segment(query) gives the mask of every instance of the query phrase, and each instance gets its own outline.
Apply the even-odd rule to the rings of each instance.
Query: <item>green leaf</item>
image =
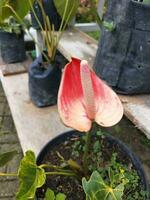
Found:
[[[111,200],[122,200],[122,199],[124,188],[125,183],[122,183],[117,186],[118,187],[113,188],[105,184],[105,183],[100,174],[96,171],[94,171],[91,176],[88,182],[85,178],[82,179],[82,183],[84,191],[86,194],[86,196],[87,200]]]
[[[71,159],[70,158],[67,162],[70,168],[76,171],[81,171],[81,168],[79,164],[75,161]]]
[[[4,23],[4,19],[5,20],[12,16],[18,21],[20,22],[20,20],[23,20],[23,19],[29,12],[31,8],[30,3],[33,4],[34,0],[12,0],[14,1],[10,0],[0,0],[0,23]],[[18,17],[18,15],[20,19],[19,21]]]
[[[143,3],[148,4],[150,4],[150,0],[143,0]]]
[[[33,4],[34,0],[16,0],[15,3],[15,4],[14,8],[16,12],[19,16],[22,20],[29,12],[31,8],[30,4],[31,2],[31,6]]]
[[[31,151],[27,151],[24,157],[21,162],[18,173],[19,178],[20,182],[20,187],[18,192],[16,196],[16,200],[25,200],[29,199],[34,198],[35,194],[37,188],[41,187],[45,182],[46,176],[44,170],[36,165],[36,159],[34,153]]]
[[[7,152],[0,155],[0,167],[2,167],[8,163],[8,162],[12,160],[17,153],[17,151],[15,150],[13,151]]]
[[[96,153],[100,151],[100,142],[97,140],[93,145],[93,149],[94,153]]]
[[[48,188],[45,195],[45,200],[55,200],[55,196],[54,191]]]
[[[66,199],[66,195],[62,193],[58,193],[56,196],[56,200],[65,200]]]
[[[66,199],[66,195],[62,194],[64,193],[58,193],[55,197],[54,191],[48,188],[45,195],[45,200],[65,200]]]
[[[58,0],[54,0],[54,3],[57,10],[59,14],[62,18],[63,20],[68,22],[69,21],[74,17],[77,11],[77,9],[79,5],[79,0],[60,0],[62,1]],[[66,9],[66,13],[65,11]]]
[[[108,30],[111,32],[115,30],[115,25],[113,21],[111,22],[103,21],[103,26]]]
[[[3,5],[4,7],[5,4],[5,0],[1,0],[0,3],[0,20],[2,16]]]
[[[9,2],[9,0],[0,0],[0,23],[3,23],[5,19],[10,18],[8,17],[12,15],[12,14],[11,10],[7,7],[6,8],[6,4],[10,3]],[[12,6],[12,3],[11,4]]]

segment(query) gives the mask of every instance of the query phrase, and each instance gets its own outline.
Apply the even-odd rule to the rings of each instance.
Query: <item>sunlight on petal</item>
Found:
[[[60,103],[58,104],[59,108],[59,113],[62,120],[64,124],[79,131],[84,132],[82,131],[86,132],[90,130],[91,128],[92,123],[91,120],[89,120],[85,114],[85,111],[83,107],[79,101],[75,101],[70,104],[66,104],[65,108],[63,108],[63,104]]]
[[[114,125],[120,121],[123,115],[123,107],[119,98],[116,93],[93,73],[92,76],[94,92],[95,92],[95,97],[96,113],[95,120],[99,125],[108,127]]]

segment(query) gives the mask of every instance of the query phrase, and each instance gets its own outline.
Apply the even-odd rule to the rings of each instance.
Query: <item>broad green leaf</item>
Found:
[[[54,3],[57,10],[62,19],[64,19],[64,21],[68,21],[67,22],[71,20],[75,15],[77,11],[77,9],[79,5],[79,0],[60,0],[62,1],[58,0],[54,0]]]
[[[14,151],[7,152],[0,155],[0,167],[2,167],[8,163],[8,162],[12,160],[17,153],[18,152],[14,150]]]
[[[48,188],[45,195],[45,200],[55,200],[55,196],[54,191]]]
[[[4,4],[5,6],[5,1],[7,0],[1,0],[0,3],[0,19],[2,16],[2,11]]]
[[[0,23],[4,23],[2,22],[10,16],[12,16],[12,14],[11,10],[7,7],[6,8],[6,4],[9,4],[9,0],[0,0]],[[12,3],[11,4],[12,6]]]
[[[114,200],[122,200],[122,199],[124,188],[125,183],[122,183],[118,185],[118,186],[111,190],[109,196],[111,197],[110,200],[112,198]]]
[[[123,193],[124,189],[124,183],[119,184],[117,187],[113,188],[109,187],[111,186],[106,185],[100,174],[96,171],[94,171],[91,176],[88,182],[85,178],[82,179],[82,183],[84,191],[86,194],[86,196],[87,200],[118,200],[122,200]]]
[[[1,0],[0,3],[0,8],[1,10],[2,6],[4,6],[6,1],[8,0]]]
[[[56,200],[66,200],[66,195],[62,193],[58,193],[56,196]]]
[[[29,13],[31,6],[29,5],[33,4],[34,0],[12,0],[14,1],[10,0],[0,0],[0,23],[5,22],[3,21],[7,19],[11,16],[15,17],[16,20],[20,22],[20,20],[24,20],[22,19]],[[19,15],[19,19],[18,17]]]
[[[29,12],[31,8],[30,4],[31,5],[32,5],[34,1],[35,0],[16,0],[15,3],[15,4],[14,8],[16,12],[19,16],[22,20]]]
[[[34,198],[35,194],[37,188],[41,187],[45,182],[46,176],[44,170],[36,165],[36,159],[34,153],[31,151],[27,151],[24,157],[21,162],[18,173],[19,178],[20,182],[20,185],[19,190],[16,196],[16,200],[25,200],[29,199]]]

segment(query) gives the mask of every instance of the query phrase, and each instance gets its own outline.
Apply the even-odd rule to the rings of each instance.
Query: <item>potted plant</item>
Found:
[[[2,0],[0,3],[0,53],[2,58],[4,62],[9,63],[20,62],[26,59],[25,47],[23,30],[28,27],[27,26],[25,21],[23,21],[25,16],[26,16],[30,9],[30,5],[28,1],[24,0],[22,1],[16,0],[12,2],[13,1],[7,0]],[[33,3],[33,0],[31,0],[31,3]]]
[[[78,199],[83,200],[88,199],[95,200],[132,200],[149,200],[147,182],[143,170],[139,161],[131,151],[121,142],[112,137],[103,135],[102,132],[98,131],[93,122],[95,121],[101,126],[107,127],[116,124],[121,118],[123,114],[123,109],[120,101],[116,94],[101,80],[96,75],[93,71],[89,69],[86,61],[81,61],[75,58],[73,58],[71,62],[65,66],[59,90],[58,99],[58,109],[61,118],[66,125],[76,129],[61,135],[49,142],[40,154],[36,164],[36,157],[32,151],[27,151],[20,164],[20,167],[17,174],[5,174],[0,173],[3,176],[18,176],[20,180],[20,184],[18,192],[16,196],[16,200],[32,199],[36,196],[37,200],[45,197],[46,200],[60,200],[70,199],[74,200]],[[3,159],[6,163],[8,159],[4,156]],[[36,192],[38,188],[40,188],[37,193]]]
[[[68,23],[75,14],[77,10],[79,2],[78,0],[64,0],[62,1],[54,0],[55,5],[58,12],[62,19],[61,22],[59,29],[56,33],[53,22],[54,23],[53,21],[51,22],[44,8],[43,1],[39,0],[35,2],[38,3],[39,7],[40,7],[43,18],[44,28],[40,22],[38,17],[32,5],[32,12],[40,27],[43,38],[44,44],[45,42],[45,46],[41,51],[41,55],[33,62],[29,68],[29,93],[32,101],[36,106],[41,107],[48,106],[56,104],[57,100],[57,95],[60,82],[62,66],[66,63],[66,60],[58,53],[57,49],[58,43],[64,30]]]
[[[149,42],[150,32],[149,34],[150,26],[149,20],[150,14],[150,0],[131,0],[123,1],[125,0],[118,1],[114,0],[112,1],[108,1],[105,15],[103,16],[104,20],[108,21],[113,21],[115,25],[114,31],[108,32],[104,26],[102,30],[101,38],[99,42],[99,46],[96,57],[95,61],[94,68],[97,74],[119,93],[128,94],[150,93],[150,81],[148,75],[150,71],[150,59],[149,55],[150,47]]]
[[[64,70],[59,90],[58,99],[58,109],[61,119],[66,125],[78,131],[72,131],[59,136],[48,144],[38,157],[38,165],[45,167],[46,173],[50,175],[52,174],[57,176],[49,177],[45,185],[38,194],[39,199],[48,186],[49,187],[58,192],[62,192],[66,194],[68,199],[85,199],[85,195],[81,189],[81,181],[86,195],[86,199],[100,199],[102,200],[107,199],[117,200],[126,199],[134,199],[143,200],[146,196],[142,196],[141,191],[147,190],[147,185],[144,173],[139,161],[129,149],[121,142],[111,137],[101,135],[92,124],[94,120],[100,125],[105,127],[114,125],[120,120],[123,114],[123,109],[120,101],[116,94],[96,76],[94,72],[89,69],[86,61],[81,61],[77,59],[73,58],[71,63],[67,64]],[[68,176],[73,176],[73,180],[69,179]],[[63,178],[61,176],[66,175],[67,177]],[[135,187],[132,186],[134,182]],[[83,136],[80,134],[86,134]],[[47,165],[43,165],[47,162]]]

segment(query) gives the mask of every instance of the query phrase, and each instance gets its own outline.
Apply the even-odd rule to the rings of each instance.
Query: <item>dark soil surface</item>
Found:
[[[45,186],[40,189],[39,190],[37,194],[38,199],[44,198],[44,194],[46,190],[46,188],[50,188],[56,192],[56,193],[61,192],[67,195],[67,200],[75,200],[79,199],[81,200],[85,200],[85,195],[82,189],[81,182],[74,178],[70,177],[56,176],[57,175],[53,176],[48,176]],[[80,139],[81,138],[76,135],[70,138],[72,139],[69,138],[61,143],[52,148],[51,150],[46,153],[41,163],[53,164],[54,165],[60,166],[62,163],[60,157],[57,152],[59,152],[64,159],[66,161],[70,159],[70,158],[76,160],[81,166],[82,164],[82,160],[83,152],[81,149],[80,156],[81,157],[76,158],[72,156],[72,152],[73,146],[75,141],[79,141]],[[117,161],[123,164],[124,164],[131,169],[135,169],[131,161],[127,156],[126,154],[120,147],[116,141],[114,143],[113,139],[106,139],[105,137],[101,140],[99,139],[101,146],[103,158],[103,160],[100,160],[101,166],[98,166],[103,168],[107,167],[108,163],[111,159],[112,158],[112,154],[117,152]],[[93,164],[93,145],[97,140],[97,136],[93,138],[92,139],[91,147],[89,155],[89,165],[95,167]],[[80,144],[83,145],[83,140],[81,140]],[[81,172],[81,176],[85,176],[82,174]]]

